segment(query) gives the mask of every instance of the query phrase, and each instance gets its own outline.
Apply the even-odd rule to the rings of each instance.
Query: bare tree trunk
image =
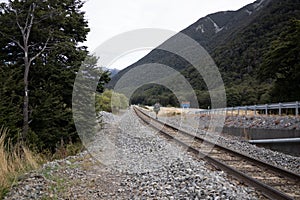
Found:
[[[25,142],[29,129],[29,95],[28,84],[29,86],[28,80],[30,67],[33,61],[44,52],[48,45],[48,43],[51,37],[51,31],[49,35],[49,36],[43,45],[42,49],[40,51],[30,58],[29,55],[30,46],[34,46],[35,45],[30,45],[30,42],[29,42],[31,30],[34,24],[34,15],[36,6],[33,2],[28,11],[27,16],[25,20],[25,25],[22,26],[22,23],[20,23],[20,19],[18,15],[19,13],[15,10],[13,10],[16,16],[16,22],[17,26],[20,30],[23,40],[21,43],[19,40],[15,39],[14,38],[2,33],[0,29],[0,34],[6,37],[17,44],[23,51],[24,53],[24,91],[23,112],[23,124],[21,138],[22,142]]]
[[[24,50],[25,48],[24,65],[25,63],[24,78],[24,94],[23,111],[23,126],[21,138],[22,138],[22,142],[26,141],[27,134],[29,130],[29,97],[28,82],[29,70],[30,64],[28,56],[28,48],[25,47]]]

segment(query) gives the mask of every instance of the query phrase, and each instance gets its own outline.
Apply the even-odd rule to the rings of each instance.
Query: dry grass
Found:
[[[182,109],[183,108],[167,107],[161,107],[159,112],[158,115],[158,116],[163,117],[169,117],[179,115],[185,114],[188,110]],[[152,106],[144,106],[146,107],[148,111],[150,111],[154,112]]]
[[[39,156],[36,155],[32,152],[26,147],[22,145],[18,144],[14,145],[9,141],[11,140],[6,140],[6,136],[9,130],[1,126],[0,131],[0,199],[2,199],[4,195],[13,184],[16,180],[19,175],[29,170],[36,169],[39,165],[38,163],[41,161]]]

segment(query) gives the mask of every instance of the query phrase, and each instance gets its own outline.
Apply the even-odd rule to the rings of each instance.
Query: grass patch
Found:
[[[40,156],[36,154],[31,151],[25,146],[18,143],[14,145],[11,142],[6,136],[9,131],[7,128],[1,127],[0,130],[0,199],[3,199],[5,194],[7,193],[9,189],[16,181],[19,175],[28,171],[38,168],[42,162],[42,160]]]
[[[74,143],[70,142],[65,144],[63,140],[54,153],[47,151],[40,153],[36,153],[30,150],[27,146],[20,143],[13,144],[7,136],[9,131],[8,128],[0,127],[0,199],[3,199],[5,195],[9,192],[10,188],[17,183],[18,177],[27,172],[38,169],[43,163],[59,159],[63,159],[69,156],[75,155],[83,150],[85,148],[81,142]],[[49,189],[52,193],[63,192],[63,185],[66,180],[58,177],[53,177],[50,173],[54,169],[45,169],[44,174],[47,179],[55,181],[57,185],[52,185]],[[78,166],[74,163],[71,168],[75,168]],[[58,198],[55,195],[49,199],[54,199]],[[57,169],[61,167],[62,166],[57,166]],[[46,196],[45,199],[48,199]]]
[[[138,106],[144,109],[149,110],[149,108],[143,105],[140,105]]]
[[[84,146],[81,142],[77,142],[75,143],[69,142],[67,145],[62,139],[58,148],[57,148],[55,153],[52,155],[47,156],[52,158],[50,159],[52,160],[56,160],[63,159],[69,156],[73,156],[83,151],[85,147]]]

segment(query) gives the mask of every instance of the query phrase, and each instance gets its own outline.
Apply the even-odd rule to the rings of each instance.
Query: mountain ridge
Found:
[[[205,16],[181,31],[183,33],[194,39],[207,50],[215,61],[220,71],[225,84],[227,93],[229,106],[263,103],[271,100],[271,91],[274,81],[268,80],[261,82],[256,79],[259,73],[259,69],[270,46],[280,35],[281,32],[288,27],[289,22],[293,19],[300,19],[300,15],[299,11],[300,5],[299,0],[287,0],[283,2],[279,0],[258,0],[235,11],[222,11]],[[131,69],[143,64],[155,62],[169,66],[183,74],[193,87],[199,94],[198,98],[205,99],[204,103],[199,100],[199,103],[205,107],[210,104],[206,86],[202,79],[188,62],[176,55],[160,50],[156,48],[140,60],[121,71],[115,76],[107,86],[112,88],[122,75]],[[169,41],[169,39],[162,44],[162,45]],[[178,36],[174,35],[171,39]]]
[[[258,2],[265,2],[269,4],[270,0],[259,0],[255,2],[247,5],[242,8],[241,8],[236,11],[221,11],[216,13],[210,14],[206,16],[201,18],[191,25],[179,32],[181,32],[189,36],[195,40],[207,50],[208,50],[210,54],[210,51],[213,47],[207,45],[208,42],[210,42],[216,34],[217,33],[214,33],[212,38],[211,30],[207,31],[205,31],[201,34],[197,34],[197,30],[203,23],[207,24],[206,21],[210,19],[218,21],[220,17],[217,15],[223,14],[221,17],[226,13],[232,15],[238,13],[243,12],[247,13],[243,10],[252,10],[251,7],[254,9],[254,8],[256,4],[262,5]],[[148,57],[152,57],[151,60],[158,60],[157,57],[164,57],[164,55],[159,55],[160,51],[156,48],[144,57],[133,64],[122,70],[113,78],[107,86],[108,88],[112,88],[117,80],[124,74],[132,68],[141,64],[149,63],[148,62],[143,60],[147,59]],[[210,24],[210,28],[211,28],[213,24],[211,22]],[[176,38],[176,35],[172,36]],[[208,41],[207,37],[210,37]],[[166,42],[168,41],[165,41],[162,45]],[[213,29],[215,28],[214,26]]]

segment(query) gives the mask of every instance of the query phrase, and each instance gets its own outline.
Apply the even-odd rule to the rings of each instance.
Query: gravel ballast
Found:
[[[185,152],[180,150],[180,148],[157,135],[156,131],[146,126],[139,121],[132,110],[128,110],[123,116],[114,116],[108,113],[102,113],[104,122],[103,130],[96,134],[95,140],[87,146],[88,151],[83,152],[75,156],[45,164],[41,169],[24,175],[11,190],[5,199],[47,199],[46,197],[57,199],[260,199],[259,195],[253,188],[245,186],[230,178],[223,171],[214,171],[203,161],[197,160],[192,156]]]
[[[216,143],[234,150],[245,154],[249,156],[266,162],[285,169],[295,172],[296,174],[300,174],[300,157],[291,156],[286,154],[261,147],[256,146],[249,143],[242,138],[226,135],[215,135],[210,133],[205,130],[209,125],[210,116],[200,117],[191,116],[185,115],[187,116],[160,117],[159,119],[164,122],[171,124],[192,133],[196,133],[200,136],[212,141],[216,142]],[[250,116],[227,116],[225,122],[224,126],[233,127],[254,127],[254,123],[256,127],[260,128],[273,129],[296,129],[290,127],[299,127],[299,117],[291,116],[282,116],[284,117],[276,116],[256,116],[258,117]],[[274,123],[277,121],[282,121],[281,125]],[[148,112],[153,116],[154,116],[153,112]],[[257,125],[257,121],[263,122]],[[289,123],[289,126],[284,125]],[[238,121],[241,123],[236,123]]]

